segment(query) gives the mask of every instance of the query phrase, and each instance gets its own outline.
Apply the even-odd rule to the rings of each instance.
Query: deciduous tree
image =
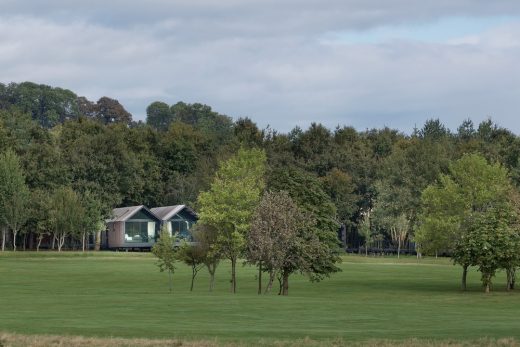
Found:
[[[481,223],[485,215],[489,217],[489,211],[509,210],[510,202],[509,192],[512,188],[508,176],[507,170],[499,164],[489,164],[482,156],[475,154],[466,154],[450,166],[449,174],[440,176],[438,183],[427,187],[422,194],[423,209],[420,218],[420,226],[415,237],[422,250],[430,253],[441,250],[449,251],[452,255],[454,262],[463,266],[462,289],[466,289],[466,277],[469,266],[478,265],[483,270],[487,271],[482,260],[487,258],[476,254],[472,245],[473,239],[468,233],[478,236],[482,240],[485,235],[491,237],[500,231],[499,226],[507,222],[499,220],[494,224]],[[507,251],[495,248],[494,252]],[[505,215],[495,215],[496,219],[501,216]]]
[[[231,261],[232,268],[231,283],[231,292],[236,293],[236,267],[237,259],[244,253],[246,236],[249,231],[252,216],[258,204],[265,185],[264,178],[266,157],[264,151],[255,149],[248,150],[240,149],[237,154],[228,160],[223,162],[216,174],[210,190],[200,194],[198,201],[200,207],[199,217],[200,222],[217,228],[219,232],[217,246],[223,255]]]
[[[221,250],[218,246],[218,238],[219,234],[218,230],[214,227],[198,222],[193,228],[191,232],[196,246],[201,254],[203,254],[203,262],[207,269],[210,276],[209,292],[213,291],[215,283],[215,274],[221,258]]]
[[[156,263],[159,268],[160,272],[168,271],[169,281],[169,291],[172,292],[173,288],[173,283],[172,276],[176,268],[175,263],[177,259],[176,255],[176,251],[173,245],[174,239],[165,227],[162,227],[160,234],[159,239],[152,248],[152,252],[157,258],[157,263]]]
[[[80,235],[83,229],[85,210],[82,204],[80,196],[70,187],[59,187],[53,194],[51,201],[51,208],[49,212],[49,219],[53,226],[54,236],[58,243],[58,251],[61,251],[65,243],[66,239],[69,235]]]
[[[16,251],[16,239],[18,234],[28,218],[28,206],[30,193],[25,182],[25,177],[18,158],[13,151],[9,150],[0,155],[0,224],[3,226],[2,231],[2,250],[5,250],[5,227],[7,227],[12,231],[13,239],[13,250]]]
[[[314,220],[309,215],[305,215],[292,200],[287,192],[266,192],[263,197],[255,213],[250,232],[247,239],[248,257],[249,262],[257,265],[259,270],[258,281],[259,279],[258,291],[259,295],[262,290],[261,276],[263,271],[267,271],[269,275],[269,281],[266,292],[271,289],[274,279],[278,276],[282,277],[281,295],[288,295],[289,283],[289,276],[293,273],[298,271],[305,274],[313,273],[312,265],[315,261],[319,261],[319,257],[327,253],[322,252],[323,247],[318,238],[313,232]]]

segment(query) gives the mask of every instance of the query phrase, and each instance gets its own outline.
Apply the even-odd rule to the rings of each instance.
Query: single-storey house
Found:
[[[161,219],[143,205],[117,208],[113,210],[111,219],[107,220],[107,233],[103,245],[105,248],[116,249],[146,248],[151,248],[156,241],[159,234],[161,223]]]
[[[196,213],[192,209],[185,205],[175,205],[173,206],[156,207],[151,209],[151,212],[157,216],[161,221],[162,225],[166,226],[166,230],[178,241],[184,240],[188,242],[194,241],[190,230],[197,221],[198,218]]]

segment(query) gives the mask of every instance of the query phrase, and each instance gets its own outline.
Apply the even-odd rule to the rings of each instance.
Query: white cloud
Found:
[[[143,118],[146,106],[155,99],[171,103],[181,100],[207,103],[218,111],[235,117],[250,116],[262,126],[269,124],[285,132],[297,124],[305,126],[311,121],[320,121],[327,125],[346,124],[361,128],[387,125],[407,130],[431,117],[439,117],[453,128],[469,116],[478,121],[490,115],[503,125],[520,133],[520,121],[516,121],[520,75],[517,63],[520,57],[520,25],[510,24],[472,35],[466,35],[443,42],[421,42],[417,40],[392,40],[379,43],[347,43],[323,39],[334,30],[355,30],[386,25],[430,21],[445,15],[483,15],[487,12],[498,15],[519,13],[520,3],[511,1],[439,1],[414,7],[411,0],[385,1],[332,1],[328,7],[317,1],[243,1],[221,2],[206,0],[193,5],[192,1],[155,1],[145,3],[115,1],[105,4],[97,0],[86,5],[55,0],[23,10],[16,1],[0,3],[0,58],[2,82],[28,80],[67,88],[95,100],[104,95],[118,99],[138,118]]]

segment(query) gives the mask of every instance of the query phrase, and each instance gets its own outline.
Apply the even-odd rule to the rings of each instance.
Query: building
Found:
[[[112,218],[107,221],[107,230],[105,236],[102,241],[103,248],[114,249],[134,249],[132,248],[142,249],[151,248],[157,239],[161,225],[161,219],[143,205],[136,206],[117,208],[112,211]]]
[[[190,242],[194,240],[190,231],[193,226],[197,221],[198,218],[196,213],[192,209],[185,205],[175,205],[173,206],[156,207],[151,209],[151,212],[157,216],[161,220],[162,226],[165,226],[167,231],[178,241],[184,240]]]

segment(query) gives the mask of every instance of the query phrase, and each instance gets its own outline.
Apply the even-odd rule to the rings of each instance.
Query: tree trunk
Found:
[[[259,296],[262,292],[262,263],[260,260],[259,264],[258,281],[258,294]]]
[[[283,296],[287,296],[288,295],[289,283],[288,284],[289,275],[288,271],[284,271],[283,274],[282,290],[282,294]]]
[[[13,230],[13,251],[16,251],[16,241],[17,231],[15,230]]]
[[[468,265],[463,265],[462,281],[461,286],[462,291],[466,291],[467,285],[467,279]]]
[[[266,294],[271,291],[275,276],[275,271],[273,270],[272,269],[269,273],[269,281],[264,293],[265,294]]]
[[[215,263],[211,263],[213,264],[206,264],[208,271],[210,275],[210,280],[209,291],[212,292],[214,288],[215,280],[215,275],[217,264]]]
[[[401,246],[401,242],[402,241],[398,240],[398,257],[396,258],[400,259],[400,252]]]
[[[516,273],[516,269],[514,267],[510,267],[506,270],[507,276],[507,283],[506,288],[508,291],[513,290],[514,290]]]
[[[491,282],[491,275],[489,274],[483,274],[482,277],[484,281],[484,291],[486,294],[490,292]]]
[[[215,280],[215,275],[216,274],[212,273],[210,275],[210,282],[209,291],[212,292],[214,288]]]
[[[57,238],[56,234],[53,233],[52,238],[51,249],[53,250],[55,249],[55,245]]]
[[[28,247],[31,251],[32,250],[35,248],[34,245],[35,234],[34,232],[30,232],[29,235]]]
[[[58,252],[61,252],[61,250],[65,242],[66,235],[65,234],[58,236]]]
[[[86,234],[84,231],[82,234],[82,252],[85,252],[85,240]]]
[[[236,257],[232,257],[231,260],[232,269],[231,282],[231,291],[232,293],[236,293],[236,261],[237,261]]]
[[[96,233],[95,242],[95,251],[100,251],[101,239],[101,231],[97,231]]]
[[[368,246],[369,245],[365,244],[365,254],[366,258],[368,255]]]
[[[192,264],[192,275],[190,288],[190,292],[192,292],[194,287],[194,282],[196,275],[197,271],[196,273],[196,266],[193,266]]]
[[[39,250],[41,243],[43,239],[43,234],[41,234],[38,236],[37,251],[38,253],[39,251]]]
[[[26,250],[27,237],[28,233],[26,233],[28,232],[24,233],[23,238],[23,251],[27,251]]]
[[[282,275],[278,275],[277,277],[279,284],[279,290],[278,295],[282,295],[282,288],[283,286]]]
[[[2,252],[5,251],[6,234],[6,232],[5,227],[2,227],[2,243],[1,248]]]
[[[172,290],[172,275],[171,270],[168,270],[169,276],[169,291],[171,294]]]

